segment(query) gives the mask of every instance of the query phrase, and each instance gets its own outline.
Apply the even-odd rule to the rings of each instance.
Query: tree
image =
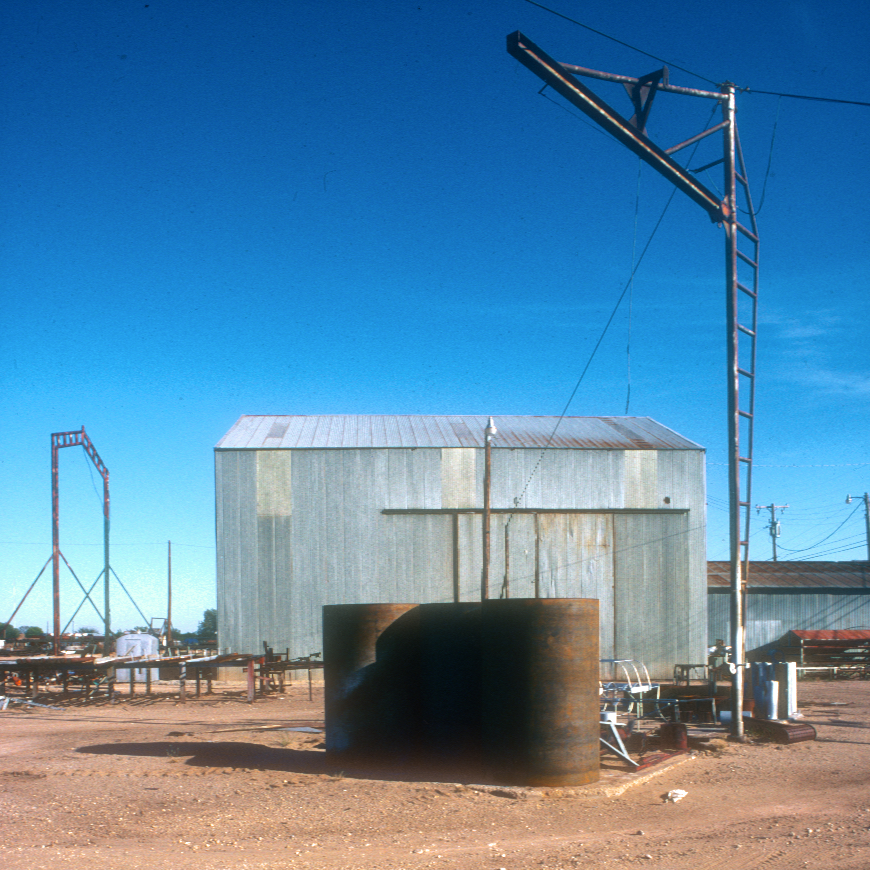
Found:
[[[29,639],[36,638],[40,638],[44,637],[45,633],[40,627],[36,626],[27,626],[22,628],[25,638]]]
[[[217,639],[217,609],[205,609],[202,620],[199,624],[197,631],[197,637],[199,641],[212,641]]]
[[[0,623],[0,639],[9,641],[13,641],[17,639],[20,633],[19,630],[10,624],[4,623]]]

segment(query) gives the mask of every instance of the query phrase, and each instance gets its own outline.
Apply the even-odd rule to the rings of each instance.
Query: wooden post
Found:
[[[179,700],[182,704],[186,702],[186,683],[187,669],[186,662],[182,661],[179,668]]]

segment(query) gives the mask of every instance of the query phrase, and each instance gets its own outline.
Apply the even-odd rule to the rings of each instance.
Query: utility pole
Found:
[[[172,568],[171,541],[168,541],[168,564],[167,593],[168,602],[167,607],[166,636],[166,646],[171,656],[172,632]]]
[[[870,562],[870,495],[865,491],[863,498],[865,509],[865,524],[866,532],[867,558],[868,562]],[[852,499],[851,495],[848,495],[846,501],[847,504],[851,503]]]
[[[786,509],[790,505],[779,505],[771,504],[766,506],[756,505],[757,512],[764,510],[769,510],[771,514],[768,529],[769,529],[772,543],[772,558],[775,563],[777,560],[777,555],[776,540],[780,535],[780,524],[776,519],[776,511]]]

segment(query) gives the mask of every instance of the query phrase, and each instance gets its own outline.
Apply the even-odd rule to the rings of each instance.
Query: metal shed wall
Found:
[[[299,657],[321,650],[321,605],[335,603],[452,601],[456,584],[462,600],[478,600],[481,568],[481,515],[448,510],[480,507],[483,496],[483,449],[470,447],[393,448],[223,449],[216,450],[219,644],[224,649],[249,652],[262,650],[262,641]],[[510,525],[510,596],[531,597],[534,593],[536,527],[540,591],[544,597],[597,597],[601,602],[601,657],[643,658],[658,677],[670,675],[674,662],[703,661],[706,641],[706,594],[704,456],[702,449],[634,450],[497,448],[493,449],[491,595],[497,598],[504,574],[504,526]],[[498,513],[512,507],[532,513]]]
[[[750,588],[747,593],[746,618],[747,622],[746,643],[747,654],[776,641],[792,629],[824,630],[829,629],[858,629],[870,627],[870,589],[795,589],[773,588],[768,589]],[[709,590],[708,617],[708,640],[711,645],[717,639],[730,639],[730,597],[727,589],[715,588]]]

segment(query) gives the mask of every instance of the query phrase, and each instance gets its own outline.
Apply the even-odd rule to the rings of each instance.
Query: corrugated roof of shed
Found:
[[[216,450],[262,449],[434,447],[482,447],[488,417],[479,415],[316,415],[243,415],[216,445]],[[494,447],[544,447],[568,449],[620,449],[699,450],[703,448],[648,417],[576,417],[493,415],[498,432],[494,440]]]
[[[802,640],[817,641],[866,641],[870,640],[870,630],[862,629],[845,630],[841,629],[817,630],[810,630],[792,629],[789,633]]]
[[[799,588],[870,588],[870,563],[863,561],[850,562],[846,561],[787,561],[785,562],[750,562],[748,576],[748,588],[766,587]],[[726,561],[708,561],[708,587],[730,587],[730,563]]]

